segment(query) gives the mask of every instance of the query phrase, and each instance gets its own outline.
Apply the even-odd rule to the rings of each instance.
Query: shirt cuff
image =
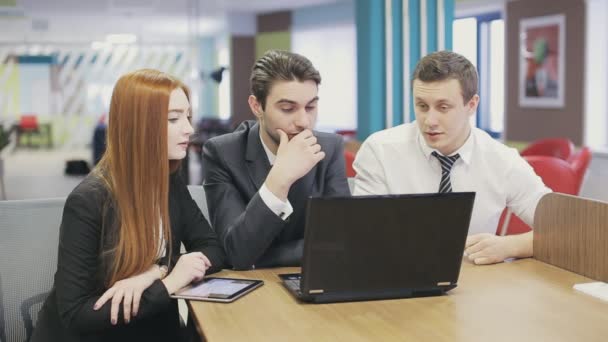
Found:
[[[287,219],[293,212],[293,208],[288,199],[286,202],[281,200],[268,189],[264,183],[259,190],[259,194],[261,198],[268,208],[283,220],[287,220]]]

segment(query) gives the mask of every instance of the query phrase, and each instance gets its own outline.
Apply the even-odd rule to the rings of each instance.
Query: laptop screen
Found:
[[[475,196],[475,192],[449,193],[323,198],[310,198],[308,202],[304,252],[302,266],[302,290],[322,289],[326,292],[337,291],[370,291],[388,288],[423,288],[457,282]]]

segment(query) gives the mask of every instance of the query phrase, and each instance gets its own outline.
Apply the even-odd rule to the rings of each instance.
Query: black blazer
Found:
[[[351,196],[346,179],[342,137],[335,134],[318,132],[314,133],[326,156],[306,175],[293,184],[288,194],[288,198],[294,210],[288,220],[284,221],[271,211],[258,194],[271,168],[259,135],[259,124],[254,121],[244,121],[235,132],[211,139],[204,145],[203,154],[204,185],[212,226],[216,231],[228,257],[228,261],[237,269],[249,269],[253,267],[292,266],[300,264],[302,256],[306,200],[311,196]]]
[[[106,232],[102,239],[102,222],[114,222],[115,212],[111,205],[104,212],[104,204],[108,202],[109,193],[96,176],[90,173],[69,195],[64,208],[60,232],[58,262],[53,288],[43,306],[33,336],[32,341],[159,341],[180,340],[180,325],[177,300],[171,299],[162,281],[157,280],[143,293],[138,314],[129,324],[124,324],[121,304],[117,326],[110,324],[111,300],[97,311],[93,311],[93,305],[105,291],[104,280],[112,253],[101,254],[102,249],[107,252],[115,245],[112,241],[115,236],[115,224],[104,225]],[[177,173],[171,176],[169,200],[172,235],[172,255],[170,269],[179,259],[180,243],[182,241],[188,251],[202,251],[210,260],[213,266],[207,273],[219,271],[224,265],[225,255],[215,235],[191,196],[184,182]]]

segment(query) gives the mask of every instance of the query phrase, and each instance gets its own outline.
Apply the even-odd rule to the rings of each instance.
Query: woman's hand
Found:
[[[191,283],[203,279],[206,271],[211,265],[209,260],[202,252],[194,252],[192,253],[184,254],[178,260],[176,265],[171,272],[163,281],[169,294],[172,294]]]
[[[111,316],[111,322],[114,326],[117,323],[119,308],[122,301],[125,324],[129,324],[131,318],[137,315],[142,294],[155,280],[160,278],[161,273],[158,265],[153,265],[146,271],[138,275],[118,281],[100,297],[94,306],[94,310],[101,308],[108,300],[112,299]]]

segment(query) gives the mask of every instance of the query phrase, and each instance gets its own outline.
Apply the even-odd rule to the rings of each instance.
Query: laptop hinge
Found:
[[[309,290],[309,294],[320,294],[324,293],[324,290],[322,289],[316,289],[314,290]]]

